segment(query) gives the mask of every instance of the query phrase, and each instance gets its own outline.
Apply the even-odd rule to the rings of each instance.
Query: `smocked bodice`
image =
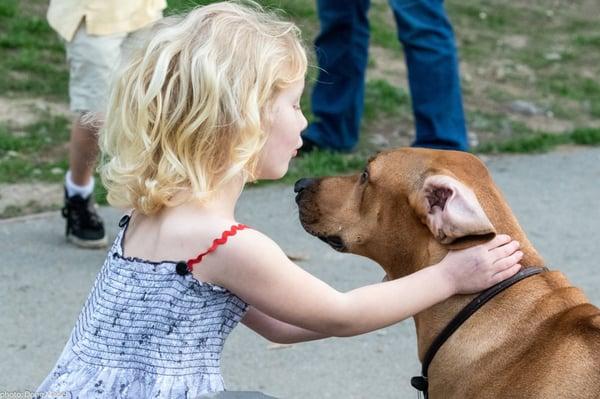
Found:
[[[205,392],[224,390],[219,364],[224,342],[230,332],[242,318],[247,306],[242,300],[229,291],[213,284],[199,282],[191,274],[181,275],[175,272],[176,262],[152,262],[123,256],[122,241],[125,229],[121,229],[99,273],[68,342],[53,371],[37,391],[68,391],[79,397],[141,398],[146,397],[193,397]]]

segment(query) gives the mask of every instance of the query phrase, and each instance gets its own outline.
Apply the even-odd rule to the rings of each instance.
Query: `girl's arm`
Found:
[[[507,236],[498,236],[488,243],[462,251],[451,252],[439,263],[400,279],[361,287],[345,293],[339,292],[294,264],[272,240],[255,230],[244,230],[219,251],[214,252],[212,258],[205,258],[206,264],[194,271],[199,279],[216,283],[230,290],[255,308],[277,320],[328,336],[350,336],[365,333],[391,325],[415,314],[455,294],[480,291],[516,273],[520,267],[517,263],[523,255],[516,251],[519,245]]]
[[[276,319],[251,306],[250,306],[241,322],[255,332],[272,342],[283,344],[287,344],[327,338],[331,336],[329,335],[309,330],[286,323]]]

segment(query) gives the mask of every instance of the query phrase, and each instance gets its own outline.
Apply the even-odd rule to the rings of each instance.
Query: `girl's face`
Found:
[[[284,176],[288,169],[290,160],[297,154],[297,150],[301,147],[302,141],[300,134],[308,125],[300,107],[300,98],[304,88],[304,80],[302,79],[279,91],[274,98],[269,115],[270,125],[265,129],[268,136],[267,140],[260,154],[257,179],[278,179]]]

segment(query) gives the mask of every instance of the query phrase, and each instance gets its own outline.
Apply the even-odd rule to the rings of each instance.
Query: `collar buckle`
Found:
[[[427,392],[428,388],[428,382],[427,377],[421,376],[414,376],[416,377],[412,377],[410,382],[413,387],[419,391],[423,392]]]

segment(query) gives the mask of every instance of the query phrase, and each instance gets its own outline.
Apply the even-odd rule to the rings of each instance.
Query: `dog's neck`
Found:
[[[392,258],[385,260],[381,259],[377,260],[391,279],[399,278],[431,265],[438,263],[448,252],[449,248],[438,243],[430,236],[427,240],[414,240],[425,243],[420,247],[410,246],[410,249],[396,249]],[[477,294],[472,295],[456,295],[420,313],[414,317],[418,339],[419,356],[422,361],[425,353],[435,338],[460,310],[468,304]],[[544,261],[529,241],[510,212],[505,218],[496,221],[498,234],[508,234],[514,239],[519,240],[524,256],[520,263],[524,267],[540,267],[545,266]],[[468,242],[470,247],[480,243],[475,239]],[[408,269],[400,265],[411,265],[415,268]],[[383,251],[379,253],[387,253]]]
[[[376,241],[379,245],[370,245],[370,253],[364,254],[380,264],[390,279],[397,279],[440,262],[447,254],[449,250],[466,248],[477,245],[489,240],[489,236],[483,237],[469,237],[458,245],[443,245],[436,241],[427,227],[416,218],[412,221],[413,227],[404,231],[396,231],[394,236],[390,236]],[[507,234],[520,243],[520,249],[524,254],[520,264],[524,267],[545,267],[545,262],[528,239],[511,210],[498,190],[491,190],[488,186],[487,200],[482,201],[482,205],[494,229],[496,234]],[[419,354],[421,359],[433,340],[461,309],[467,305],[476,295],[456,295],[422,312],[415,316],[419,347]],[[394,243],[405,243],[402,247]],[[482,192],[478,197],[485,198]],[[410,234],[405,233],[410,230]]]
[[[473,294],[471,295],[456,295],[420,313],[414,317],[418,338],[419,356],[421,360],[425,353],[432,343],[435,338],[452,319],[462,309],[479,294]],[[521,236],[514,231],[510,235],[521,243],[521,250],[525,253],[521,263],[523,267],[540,267],[544,266],[543,260],[524,235]]]

